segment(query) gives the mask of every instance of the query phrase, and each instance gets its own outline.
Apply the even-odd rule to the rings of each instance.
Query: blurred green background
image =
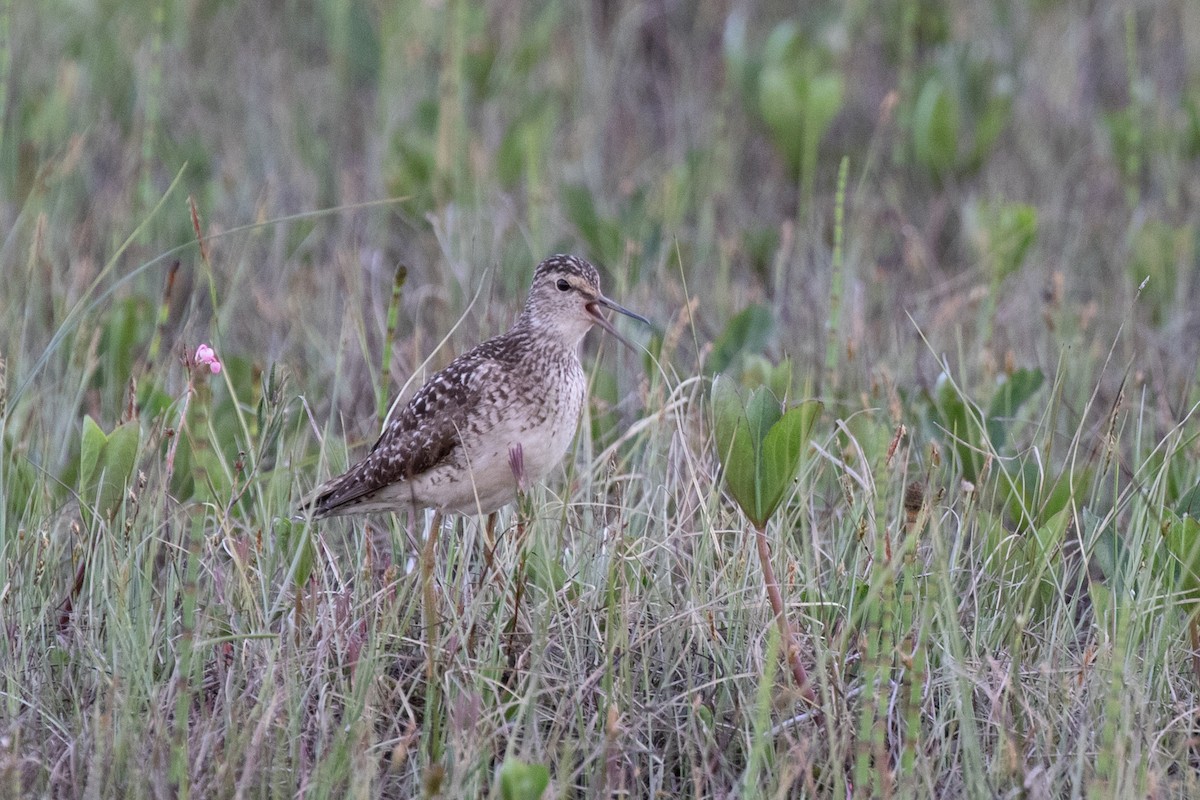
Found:
[[[1200,398],[1200,4],[1194,0],[785,2],[358,0],[0,0],[0,792],[114,796],[458,796],[536,797],[550,779],[558,796],[1017,796],[1197,796],[1196,646],[1200,646],[1200,451],[1192,415]],[[596,333],[585,344],[592,396],[575,450],[528,504],[529,539],[496,548],[496,583],[467,587],[480,570],[479,526],[461,523],[437,555],[445,625],[423,627],[408,530],[384,514],[366,523],[290,524],[299,497],[366,449],[392,396],[516,317],[537,261],[563,250],[595,261],[608,296],[656,321],[654,332],[618,323],[646,352],[627,352]],[[768,515],[747,472],[723,494],[706,377],[730,374],[724,409],[738,423],[744,385],[761,383],[792,400],[814,397],[791,470],[772,476]],[[820,711],[802,710],[777,662],[772,625],[732,493],[765,526]],[[180,363],[209,343],[225,365],[219,377]],[[760,391],[755,420],[780,413]]]
[[[986,377],[1012,362],[1052,365],[1065,345],[1079,358],[1103,358],[1121,324],[1147,345],[1163,388],[1177,395],[1194,377],[1200,339],[1195,311],[1200,150],[1200,12],[1194,3],[946,3],[927,0],[843,3],[641,2],[548,3],[386,2],[7,2],[5,72],[1,77],[0,213],[5,231],[5,305],[44,308],[42,336],[139,223],[148,223],[111,275],[114,281],[195,236],[185,197],[194,197],[206,236],[267,222],[213,239],[211,286],[170,318],[182,338],[212,335],[227,351],[327,374],[344,339],[358,335],[375,354],[397,264],[409,269],[398,333],[442,332],[486,277],[485,301],[467,318],[461,341],[506,327],[537,260],[562,249],[600,263],[609,293],[669,328],[693,297],[695,339],[679,368],[692,371],[735,314],[754,304],[765,308],[752,343],[818,368],[836,363],[839,388],[862,389],[885,374],[905,384],[930,382],[943,352],[969,373]],[[170,259],[182,258],[181,280],[196,282],[203,273],[195,247],[143,269],[118,291],[157,300]],[[841,251],[835,256],[838,169],[847,167]],[[357,334],[345,331],[347,307],[370,322]],[[182,177],[159,214],[149,214],[182,169]],[[25,368],[13,358],[10,381]]]

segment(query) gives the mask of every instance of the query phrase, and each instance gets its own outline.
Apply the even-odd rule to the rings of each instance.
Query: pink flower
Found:
[[[195,355],[195,362],[197,366],[208,366],[212,374],[217,374],[221,372],[222,366],[216,355],[214,350],[206,344],[201,344],[197,349]]]

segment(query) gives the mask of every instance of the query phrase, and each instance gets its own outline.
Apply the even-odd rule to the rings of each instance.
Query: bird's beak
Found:
[[[619,334],[611,323],[601,314],[599,306],[604,306],[617,312],[639,321],[647,325],[651,325],[650,321],[644,317],[618,304],[602,295],[598,295],[595,299],[588,303],[586,309],[598,325],[611,334],[621,342],[632,349],[637,349],[627,340]]]

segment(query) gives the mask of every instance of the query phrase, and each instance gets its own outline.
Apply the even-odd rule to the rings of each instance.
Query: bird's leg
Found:
[[[436,721],[441,717],[440,679],[436,655],[438,639],[438,598],[434,582],[434,571],[436,564],[437,542],[443,516],[440,511],[435,511],[420,558],[420,568],[423,602],[423,614],[426,655],[426,712],[435,721],[429,742],[430,746],[429,756],[432,764],[439,763],[441,755],[440,726]]]
[[[426,634],[427,656],[427,677],[431,686],[436,676],[436,666],[434,657],[438,618],[437,603],[438,599],[434,579],[438,536],[442,523],[442,513],[435,510],[421,555],[420,566],[423,600],[423,611]]]

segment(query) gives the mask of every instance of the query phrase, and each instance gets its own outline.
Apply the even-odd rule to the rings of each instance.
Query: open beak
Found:
[[[599,306],[604,306],[617,312],[639,321],[647,325],[651,325],[650,321],[644,317],[618,304],[602,295],[598,295],[595,299],[588,303],[586,307],[587,311],[599,326],[610,333],[622,343],[634,350],[638,349],[618,333],[613,325],[600,312]]]

